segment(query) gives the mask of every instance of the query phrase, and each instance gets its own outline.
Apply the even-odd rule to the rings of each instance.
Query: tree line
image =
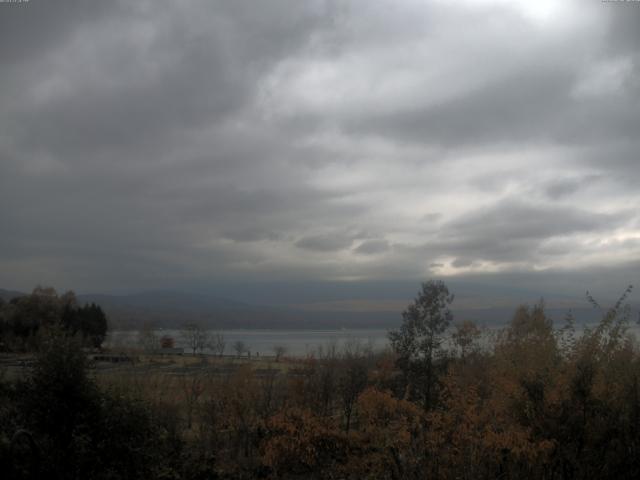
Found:
[[[78,335],[85,345],[97,348],[101,346],[106,337],[107,331],[107,318],[102,308],[94,303],[80,305],[73,291],[69,291],[59,296],[54,288],[37,286],[31,294],[15,297],[6,302],[0,298],[0,345],[4,350],[15,351],[25,351],[37,348],[38,332],[42,329],[56,326],[62,328],[69,336]]]

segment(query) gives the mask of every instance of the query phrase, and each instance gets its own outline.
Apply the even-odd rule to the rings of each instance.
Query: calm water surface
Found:
[[[274,346],[285,346],[288,355],[302,356],[335,346],[339,351],[349,344],[358,344],[363,347],[370,347],[377,351],[383,350],[388,344],[387,329],[345,329],[343,330],[229,330],[211,331],[210,333],[221,333],[224,337],[226,344],[225,354],[234,354],[233,346],[236,341],[243,341],[252,355],[273,355]],[[109,333],[105,346],[113,348],[138,346],[138,332],[132,331],[114,331]],[[175,339],[175,347],[186,347],[185,343],[180,330],[159,330],[154,333],[159,336],[167,335]]]
[[[341,351],[348,345],[357,345],[377,351],[381,351],[388,347],[388,329],[352,329],[330,330],[277,330],[256,329],[252,330],[222,330],[210,331],[211,334],[219,333],[223,335],[226,343],[225,355],[231,355],[235,353],[233,347],[235,342],[242,340],[252,355],[273,355],[275,346],[285,346],[287,356],[305,356],[311,354],[315,354],[333,347]],[[109,333],[105,345],[110,348],[123,348],[139,346],[139,334],[135,331],[114,331]],[[176,347],[187,347],[180,330],[167,329],[154,332],[158,337],[168,335],[174,339]],[[498,332],[498,326],[486,330],[481,343],[489,344],[492,335]],[[630,325],[629,332],[640,339],[640,328],[636,325]],[[582,333],[583,327],[576,327],[576,336]],[[205,349],[205,353],[212,352]]]

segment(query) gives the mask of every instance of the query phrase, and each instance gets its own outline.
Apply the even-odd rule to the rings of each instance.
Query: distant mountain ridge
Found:
[[[300,328],[304,329],[315,328],[384,327],[392,325],[388,312],[310,312],[284,306],[274,306],[254,305],[211,295],[170,291],[153,291],[136,294],[126,295],[77,295],[80,303],[93,302],[100,304],[107,314],[115,327],[124,329],[137,328],[146,321],[158,327],[171,328],[190,322],[197,322],[212,328],[228,329],[249,328]]]
[[[230,309],[247,307],[249,306],[245,303],[218,297],[195,293],[187,293],[176,291],[165,291],[159,290],[123,295],[93,294],[82,294],[77,296],[79,301],[89,303],[93,302],[103,304],[103,306],[112,305],[116,306],[145,307],[152,305],[158,308],[175,308],[179,307],[183,309],[190,310],[201,308],[226,308]]]
[[[13,298],[22,296],[26,295],[25,293],[16,291],[1,289],[0,290],[0,296],[3,300],[8,301]]]
[[[372,306],[370,310],[349,308],[340,304],[328,302],[326,308],[311,308],[307,305],[275,306],[257,305],[201,293],[188,293],[179,291],[161,290],[121,295],[101,294],[77,294],[79,303],[95,303],[101,306],[107,314],[112,329],[124,330],[137,329],[147,322],[158,328],[176,328],[186,323],[196,322],[208,328],[225,329],[320,329],[361,328],[396,328],[401,322],[402,302],[398,302],[397,312],[390,308],[378,309]],[[461,305],[453,304],[454,321],[471,319],[481,325],[493,326],[506,324],[511,318],[517,305],[500,302],[491,303],[488,296],[485,301],[460,301]],[[547,307],[547,314],[560,326],[570,309],[579,324],[595,322],[600,318],[600,313],[587,305],[567,305]],[[0,289],[0,297],[7,301],[11,298],[26,295],[22,292]]]

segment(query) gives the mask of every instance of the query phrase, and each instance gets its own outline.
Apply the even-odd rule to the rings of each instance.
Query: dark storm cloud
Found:
[[[617,55],[623,52],[638,55],[638,51],[637,47],[640,41],[640,32],[637,27],[640,20],[640,11],[636,5],[626,4],[626,6],[623,1],[622,4],[606,10],[607,20],[607,41],[604,45],[608,52]]]
[[[615,98],[578,100],[572,97],[572,91],[579,79],[579,72],[566,67],[558,70],[540,71],[533,68],[446,102],[422,107],[414,107],[381,115],[372,115],[347,123],[347,129],[351,131],[459,148],[471,145],[482,146],[487,144],[504,143],[523,145],[550,142],[578,145],[597,142],[608,142],[614,139],[631,140],[636,138],[635,126],[640,120],[640,114],[638,110],[638,95],[640,91],[635,85],[626,86],[624,93]]]
[[[57,55],[61,58],[43,71],[43,78],[37,78],[38,70],[19,87],[27,94],[47,82],[46,75],[57,77],[69,85],[58,86],[59,90],[38,100],[23,99],[15,108],[9,127],[18,147],[35,152],[44,150],[65,162],[90,162],[99,154],[112,154],[111,162],[154,161],[144,154],[158,155],[159,146],[169,141],[181,140],[180,134],[193,127],[210,127],[227,119],[253,99],[256,79],[271,62],[303,45],[317,23],[323,19],[321,10],[315,14],[295,6],[293,2],[279,2],[279,7],[288,11],[289,21],[284,22],[270,10],[203,2],[180,6],[172,2],[156,2],[141,12],[123,6],[120,18],[110,18],[106,25],[94,25],[99,11],[76,20],[74,26],[83,34],[65,43],[70,35],[59,37],[61,51]],[[146,44],[136,41],[137,28],[148,28]],[[53,15],[49,22],[68,21],[64,16]],[[39,10],[39,1],[22,10]],[[36,38],[40,32],[33,26],[28,33]],[[65,49],[78,60],[65,59]],[[43,30],[65,30],[65,25]],[[93,24],[81,24],[84,17]],[[177,17],[166,18],[173,12]],[[76,6],[67,6],[72,12]]]
[[[506,200],[488,208],[472,211],[443,226],[436,248],[455,256],[454,267],[468,266],[475,260],[481,260],[515,262],[530,262],[538,257],[538,249],[545,240],[582,233],[593,233],[611,231],[630,219],[628,212],[616,214],[602,214],[584,211],[574,208],[530,205],[517,200]]]
[[[506,277],[515,269],[553,270],[627,264],[640,254],[637,206],[640,99],[636,18],[640,9],[626,6],[508,2],[361,2],[276,0],[272,2],[224,1],[56,2],[33,0],[19,4],[0,4],[0,107],[0,287],[28,288],[39,281],[86,290],[221,285],[226,281],[407,281],[434,275],[488,275],[483,262],[491,262],[492,274]]]
[[[267,240],[276,241],[281,239],[281,235],[268,228],[263,228],[255,226],[229,231],[224,233],[222,237],[238,242],[253,242]]]
[[[509,199],[500,202],[490,207],[472,211],[451,222],[443,227],[443,231],[449,236],[472,238],[482,238],[537,239],[570,234],[578,232],[605,229],[609,229],[620,223],[621,215],[600,214],[584,211],[574,208],[530,205],[516,199]]]
[[[329,234],[303,237],[294,243],[299,248],[321,252],[331,252],[345,249],[351,246],[353,242],[353,238],[344,237],[340,234],[332,233],[334,234]]]
[[[581,210],[577,208],[530,204],[516,199],[509,199],[497,203],[489,207],[473,210],[443,225],[435,237],[429,242],[419,245],[395,244],[395,249],[412,258],[433,258],[452,257],[451,266],[458,268],[470,267],[477,262],[488,262],[529,266],[555,255],[569,254],[580,250],[576,243],[576,236],[585,235],[598,237],[604,233],[615,231],[619,228],[632,223],[636,214],[628,210],[612,213],[598,213]],[[432,263],[433,268],[443,268],[442,263]],[[633,248],[633,245],[620,245],[621,248]]]
[[[87,2],[80,0],[62,0],[54,2],[43,0],[31,0],[31,5],[26,9],[24,5],[12,4],[4,6],[0,16],[0,44],[4,46],[0,50],[0,61],[5,67],[14,63],[20,63],[38,58],[46,53],[74,34],[78,27],[89,23],[103,20],[105,16],[115,13],[118,9],[118,2]]]
[[[458,258],[460,257],[456,258],[452,261],[452,266],[456,267],[457,268],[463,267],[467,267],[473,264],[473,261],[469,259],[465,258]]]
[[[551,199],[556,200],[573,194],[582,188],[585,188],[597,181],[600,177],[596,175],[592,175],[579,178],[570,178],[554,180],[548,183],[545,187],[545,192]]]
[[[367,255],[370,255],[382,253],[388,251],[390,247],[388,241],[384,240],[369,240],[360,244],[355,250],[356,253]]]
[[[534,142],[548,140],[554,133],[553,124],[558,121],[558,106],[568,102],[567,96],[574,80],[572,71],[539,71],[532,65],[530,70],[499,81],[450,101],[420,108],[411,107],[405,111],[393,112],[383,116],[362,118],[353,126],[353,130],[423,142],[457,146],[484,144],[488,142]]]
[[[280,227],[279,215],[313,208],[323,195],[309,188],[279,187],[271,155],[290,155],[277,145],[281,141],[248,134],[250,138],[241,138],[243,128],[232,127],[225,133],[225,122],[242,122],[243,109],[255,99],[255,82],[270,64],[302,47],[318,25],[327,20],[327,8],[300,8],[297,2],[278,2],[269,9],[221,3],[197,2],[180,6],[170,2],[143,3],[133,9],[123,2],[110,9],[88,7],[86,3],[53,6],[34,1],[20,9],[3,10],[2,21],[23,25],[22,32],[30,41],[19,42],[13,50],[9,41],[3,43],[8,68],[13,67],[14,76],[25,74],[10,92],[4,91],[8,113],[1,119],[7,133],[0,149],[2,182],[3,218],[8,233],[3,240],[2,257],[9,259],[29,253],[63,258],[72,264],[88,254],[95,260],[106,255],[129,265],[129,258],[155,257],[151,261],[167,266],[178,259],[212,257],[217,265],[228,264],[234,253],[227,250],[217,256],[213,246],[198,250],[198,245],[214,242],[220,230],[228,230],[234,222],[239,230],[271,214],[272,229]],[[250,180],[254,171],[265,183]],[[241,257],[255,255],[250,252],[235,253]],[[266,163],[256,169],[256,160]],[[279,13],[287,10],[287,20]],[[7,28],[2,34],[13,35]]]

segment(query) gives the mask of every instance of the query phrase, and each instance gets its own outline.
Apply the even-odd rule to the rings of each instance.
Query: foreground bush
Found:
[[[159,416],[142,402],[122,397],[100,390],[88,375],[86,359],[77,340],[53,329],[45,335],[32,372],[28,378],[12,386],[4,384],[2,388],[3,402],[1,425],[3,472],[9,472],[12,478],[81,479],[146,479],[172,476],[172,461],[179,453],[179,443],[170,438],[167,426],[159,422]]]

